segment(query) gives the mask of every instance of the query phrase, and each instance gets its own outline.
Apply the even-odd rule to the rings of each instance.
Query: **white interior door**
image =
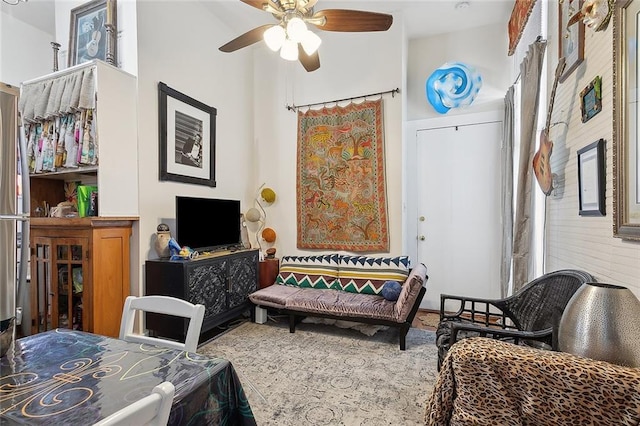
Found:
[[[427,266],[429,278],[426,293],[421,306],[426,309],[440,309],[440,293],[496,298],[500,295],[499,277],[500,265],[500,155],[502,132],[502,122],[483,123],[419,130],[417,134],[418,176],[418,259]]]

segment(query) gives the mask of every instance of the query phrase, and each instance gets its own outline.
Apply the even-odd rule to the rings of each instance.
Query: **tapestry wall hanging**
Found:
[[[514,6],[508,24],[508,35],[509,39],[508,56],[512,56],[514,54],[521,37],[523,33],[530,15],[534,7],[536,0],[515,0]]]
[[[382,113],[382,99],[340,107],[326,108],[298,113],[297,190],[297,247],[311,249],[329,249],[359,252],[388,251],[389,247]]]

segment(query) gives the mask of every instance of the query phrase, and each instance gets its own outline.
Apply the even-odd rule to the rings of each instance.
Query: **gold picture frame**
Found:
[[[625,2],[616,2],[613,21],[613,159],[613,236],[621,239],[640,241],[640,147],[638,123],[636,118],[637,110],[637,100],[628,95],[637,91],[637,82],[640,74],[635,60],[638,54],[638,45],[627,41],[634,40],[638,30],[636,17],[640,12],[640,0],[629,0]]]
[[[116,63],[117,18],[116,13],[117,7],[116,0],[94,0],[72,9],[70,13],[70,25],[68,59],[68,65],[72,66],[96,59],[100,59],[113,65]]]

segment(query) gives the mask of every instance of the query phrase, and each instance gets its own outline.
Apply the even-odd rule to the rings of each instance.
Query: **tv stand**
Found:
[[[145,264],[145,282],[147,295],[163,295],[175,297],[194,303],[199,303],[205,305],[205,315],[201,331],[201,335],[251,309],[252,305],[248,298],[249,294],[258,289],[258,249],[246,249],[233,252],[227,250],[198,257],[192,260],[147,260]],[[150,334],[173,339],[184,340],[188,324],[186,320],[182,320],[150,313],[146,313],[146,326]]]

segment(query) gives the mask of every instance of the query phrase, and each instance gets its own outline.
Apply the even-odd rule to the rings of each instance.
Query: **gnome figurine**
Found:
[[[157,226],[157,229],[155,243],[155,249],[160,258],[170,258],[169,241],[171,237],[169,226],[166,224],[162,223]]]

